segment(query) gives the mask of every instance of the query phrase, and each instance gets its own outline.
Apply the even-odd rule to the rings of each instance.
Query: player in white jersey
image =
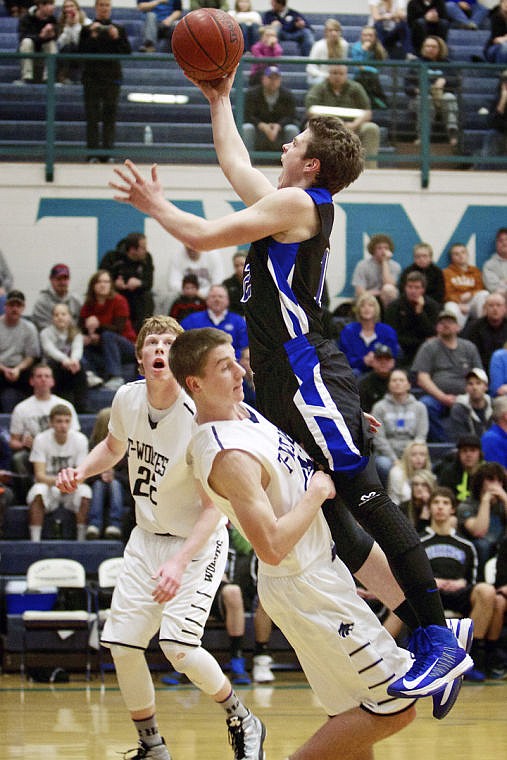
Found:
[[[410,655],[396,644],[363,600],[357,595],[352,577],[333,549],[330,531],[319,507],[336,493],[330,476],[314,470],[314,464],[302,448],[253,409],[242,403],[244,370],[236,361],[229,337],[211,328],[182,333],[171,348],[170,365],[177,380],[188,389],[196,404],[198,426],[189,448],[188,458],[207,493],[250,542],[259,557],[258,592],[264,608],[292,644],[310,684],[331,719],[291,756],[291,760],[333,760],[344,757],[371,760],[373,743],[405,727],[415,716],[414,704],[387,694],[387,685],[410,668]]]
[[[170,760],[170,755],[157,726],[153,683],[145,658],[145,650],[158,629],[160,645],[174,669],[182,673],[224,708],[235,760],[263,760],[264,725],[240,701],[214,658],[201,647],[201,638],[213,599],[222,577],[227,556],[228,542],[225,520],[208,497],[200,493],[185,456],[193,425],[194,405],[173,378],[168,365],[169,348],[182,328],[170,317],[152,317],[145,321],[138,335],[136,350],[140,371],[146,379],[122,386],[113,400],[108,436],[92,450],[81,465],[60,471],[57,484],[64,493],[73,492],[84,479],[110,468],[127,452],[130,484],[135,501],[137,525],[132,532],[125,550],[124,565],[113,594],[111,613],[104,627],[101,643],[110,648],[123,698],[138,731],[139,746],[135,759]]]

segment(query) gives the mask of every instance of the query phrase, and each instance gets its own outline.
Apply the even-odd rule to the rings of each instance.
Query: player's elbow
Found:
[[[266,564],[274,566],[278,566],[285,558],[289,551],[284,547],[269,540],[266,540],[261,547],[254,547],[256,553],[259,559]]]
[[[256,553],[260,561],[268,565],[274,566],[278,566],[282,561],[287,554],[283,553],[271,549],[263,551],[257,551]]]

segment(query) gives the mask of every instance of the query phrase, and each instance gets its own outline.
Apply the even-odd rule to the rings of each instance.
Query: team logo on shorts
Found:
[[[354,625],[353,623],[344,623],[342,622],[338,630],[338,635],[343,638],[344,638],[348,637],[351,633],[353,629]]]
[[[360,503],[364,503],[378,495],[376,491],[373,491],[367,494],[363,494],[360,499]]]

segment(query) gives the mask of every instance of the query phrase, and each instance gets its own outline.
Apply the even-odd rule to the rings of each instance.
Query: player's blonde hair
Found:
[[[141,354],[147,335],[153,334],[158,335],[165,333],[171,333],[177,336],[184,331],[180,324],[172,317],[164,315],[156,315],[146,318],[143,322],[137,336],[135,348],[136,352],[136,356],[138,363],[138,370],[140,374],[144,375],[144,368],[141,359]]]
[[[155,315],[145,319],[142,324],[137,336],[136,343],[136,356],[139,359],[147,335],[152,334],[160,334],[168,332],[177,335],[183,332],[183,328],[174,318],[164,315]]]

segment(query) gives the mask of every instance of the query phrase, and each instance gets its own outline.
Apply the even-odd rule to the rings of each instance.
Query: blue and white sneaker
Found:
[[[447,626],[453,633],[457,639],[459,644],[468,653],[470,653],[473,641],[474,624],[470,618],[450,618],[446,620]]]
[[[433,717],[440,720],[446,717],[454,705],[460,692],[463,682],[463,676],[460,676],[451,682],[443,689],[432,696],[433,704]],[[446,621],[448,628],[453,632],[462,648],[469,654],[473,641],[473,622],[470,618],[456,619],[453,618]]]
[[[183,679],[183,674],[177,671],[173,670],[166,675],[160,678],[161,682],[169,686],[175,686],[180,685]]]
[[[415,629],[409,644],[409,650],[414,654],[415,662],[406,674],[389,685],[386,690],[390,696],[401,698],[409,698],[431,696],[444,688],[447,684],[473,667],[473,660],[458,642],[453,632],[447,627],[431,625],[424,628],[420,627]]]

